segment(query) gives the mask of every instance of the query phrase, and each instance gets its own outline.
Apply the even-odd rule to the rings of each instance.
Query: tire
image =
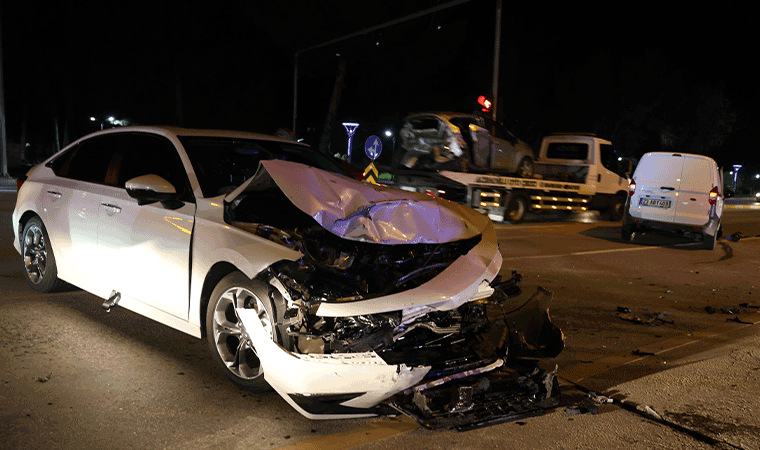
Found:
[[[622,225],[621,230],[621,239],[624,241],[628,241],[633,242],[634,238],[634,236],[633,229],[631,225]]]
[[[504,216],[504,220],[510,223],[515,224],[519,224],[524,218],[528,208],[528,204],[526,198],[519,195],[511,197],[507,206]]]
[[[722,229],[720,227],[716,231],[714,235],[712,235],[705,233],[703,236],[702,247],[703,249],[712,251],[715,248],[718,236],[722,233]]]
[[[531,178],[534,173],[534,163],[531,158],[526,156],[520,162],[517,167],[516,174],[517,172],[518,177],[525,178]]]
[[[264,283],[250,279],[240,272],[233,272],[221,280],[213,290],[206,309],[206,338],[213,360],[230,380],[238,386],[247,388],[260,385],[259,377],[264,373],[254,347],[249,339],[235,311],[236,307],[252,308],[256,310],[266,331],[275,339],[281,342],[280,331],[276,329],[276,323],[281,323],[285,308],[280,306],[280,311],[276,311],[270,299],[269,286]]]
[[[620,221],[623,219],[625,212],[625,199],[621,197],[616,196],[609,205],[607,213],[611,221],[616,222]]]
[[[34,290],[45,293],[53,292],[61,288],[65,283],[57,277],[57,265],[48,234],[39,217],[32,217],[26,224],[22,232],[21,243],[22,256],[27,277],[27,281]]]

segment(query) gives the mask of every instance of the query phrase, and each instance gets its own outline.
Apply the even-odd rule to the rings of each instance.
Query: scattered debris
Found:
[[[652,352],[642,351],[638,349],[637,349],[633,351],[632,354],[638,356],[655,356],[656,354]]]
[[[637,409],[644,414],[649,417],[655,419],[659,421],[662,421],[662,417],[654,410],[649,406],[647,405],[642,406],[638,405]]]
[[[587,395],[588,398],[596,402],[601,404],[608,403],[613,403],[613,399],[612,398],[601,395],[594,392],[589,392]]]
[[[52,372],[46,376],[42,377],[38,377],[37,376],[36,381],[40,383],[44,383],[50,380],[52,375]]]
[[[752,305],[748,303],[744,302],[746,303],[742,303],[738,306],[745,308],[749,308],[760,309],[760,306],[756,305]]]
[[[727,322],[734,322],[744,324],[753,324],[753,322],[747,321],[741,319],[737,316],[736,316],[733,318],[726,319]]]
[[[708,306],[704,308],[707,313],[710,314],[714,314],[716,311],[713,307],[709,306]]]
[[[600,405],[589,402],[585,404],[578,407],[566,407],[565,412],[571,415],[591,414],[594,415],[598,414],[600,410]]]
[[[624,320],[641,324],[646,324],[650,326],[658,326],[662,323],[670,324],[674,324],[674,321],[665,319],[671,314],[667,312],[662,312],[653,314],[649,314],[650,317],[642,319],[640,316],[630,312],[630,309],[622,307],[618,307],[618,311],[621,311],[621,309],[629,311],[627,312],[613,314],[616,316]]]
[[[627,314],[631,313],[631,312],[630,308],[622,306],[618,306],[617,309],[618,312],[623,313],[627,313]]]
[[[744,237],[742,233],[739,231],[738,231],[728,236],[724,236],[724,239],[735,242],[737,242],[742,238]]]

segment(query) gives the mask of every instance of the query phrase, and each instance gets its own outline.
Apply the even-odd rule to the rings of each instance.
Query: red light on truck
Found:
[[[719,191],[717,186],[716,186],[710,191],[709,196],[709,204],[714,205],[716,205],[718,194],[719,196]]]
[[[636,185],[635,178],[634,180],[633,178],[629,184],[629,189],[628,193],[629,197],[633,195],[635,191]]]

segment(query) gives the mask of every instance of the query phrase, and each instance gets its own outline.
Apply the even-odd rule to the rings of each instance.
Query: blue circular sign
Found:
[[[370,135],[365,142],[365,153],[370,159],[374,161],[381,154],[382,148],[382,143],[380,139],[374,135]]]

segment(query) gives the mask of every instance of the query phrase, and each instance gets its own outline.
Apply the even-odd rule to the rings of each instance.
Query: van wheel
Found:
[[[633,229],[631,225],[623,225],[621,228],[621,239],[624,241],[628,241],[633,242],[635,234],[634,235]]]
[[[527,211],[528,206],[527,202],[525,198],[519,195],[512,197],[509,202],[506,209],[505,214],[505,220],[513,224],[517,224],[521,222],[524,218]]]
[[[719,231],[715,231],[717,232],[713,235],[708,234],[704,234],[703,237],[702,247],[707,250],[714,250],[716,243]]]

